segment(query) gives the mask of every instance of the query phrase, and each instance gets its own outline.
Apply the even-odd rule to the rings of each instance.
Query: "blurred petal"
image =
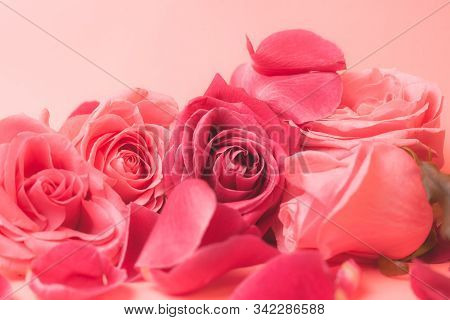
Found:
[[[429,266],[415,259],[412,264],[410,273],[411,285],[414,292],[418,298],[428,300],[448,300],[450,296],[450,278],[444,275],[432,270]]]
[[[0,274],[0,300],[7,299],[9,298],[9,295],[12,291],[11,287],[7,279]]]
[[[174,188],[163,209],[160,217],[146,243],[137,264],[139,266],[144,266],[150,268],[168,268],[184,261],[192,255],[198,248],[214,214],[216,207],[216,196],[205,181],[196,179],[188,179],[183,182]]]
[[[93,100],[95,101],[88,101],[84,102],[77,107],[69,116],[68,118],[70,118],[81,115],[87,115],[91,114],[99,105],[100,103],[101,102]]]
[[[247,46],[250,54],[253,60],[253,66],[259,73],[271,76],[274,75],[285,75],[311,71],[338,71],[346,68],[343,52],[333,43],[324,39],[312,32],[305,30],[298,29],[296,30],[288,30],[274,33],[263,40],[255,52],[249,39],[247,37]]]
[[[277,255],[278,251],[256,236],[248,234],[233,236],[225,241],[216,243],[202,247],[183,263],[173,268],[169,271],[155,269],[151,270],[145,267],[142,268],[143,276],[151,281],[155,281],[163,290],[171,294],[182,294],[190,292],[205,286],[216,278],[235,268],[247,267],[263,263]]]
[[[359,286],[361,278],[361,269],[358,265],[354,260],[350,259],[345,262],[340,266],[336,276],[336,286],[335,299],[347,299],[352,298],[356,292]]]
[[[335,287],[334,278],[327,266],[317,251],[306,251],[306,250],[287,255],[282,255],[273,259],[266,264],[258,271],[250,276],[239,285],[232,295],[230,299],[255,300],[329,300],[334,299],[334,291]]]
[[[68,241],[53,248],[49,251],[34,260],[31,267],[32,275],[32,280],[30,284],[31,289],[36,293],[39,298],[46,299],[89,299],[112,289],[126,280],[126,272],[114,267],[110,261],[103,255],[99,253],[95,247],[87,243],[79,241]]]
[[[275,112],[284,119],[293,121],[294,123],[299,124],[324,118],[332,114],[338,107],[341,101],[342,91],[342,81],[339,74],[328,72],[307,73],[288,76],[278,76],[270,77],[258,74],[249,64],[239,66],[232,76],[231,83],[235,86],[244,88],[250,95],[255,97],[268,103]]]

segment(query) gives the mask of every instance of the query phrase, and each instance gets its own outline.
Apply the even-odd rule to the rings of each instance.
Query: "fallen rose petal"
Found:
[[[53,248],[45,254],[40,256],[34,260],[31,266],[31,275],[30,288],[36,293],[39,298],[46,299],[88,299],[111,290],[126,280],[126,272],[113,266],[111,262],[104,255],[100,254],[94,246],[84,242],[71,240],[63,243]]]
[[[216,198],[214,193],[205,181],[197,179],[188,179],[183,182],[174,188],[166,204],[163,209],[159,220],[148,239],[142,254],[138,260],[138,265],[145,266],[149,268],[169,268],[187,259],[193,254],[200,244],[204,234],[214,214],[216,207]]]
[[[328,300],[334,299],[335,282],[331,272],[317,251],[304,250],[291,254],[285,254],[271,260],[258,271],[250,276],[239,285],[232,295],[230,299],[252,300]]]
[[[351,259],[344,262],[339,268],[336,277],[336,284],[335,299],[348,299],[352,297],[356,292],[360,283],[361,275],[361,269],[358,265],[354,260]]]
[[[7,279],[0,274],[0,300],[7,299],[9,299],[8,298],[12,291],[11,287]]]
[[[121,268],[126,270],[128,275],[128,280],[133,280],[140,275],[139,271],[135,269],[136,262],[159,216],[158,214],[144,207],[131,203],[129,206],[130,213],[129,211],[130,218],[129,227],[127,235],[125,255],[120,265]]]
[[[338,71],[346,68],[343,52],[334,44],[312,32],[305,30],[298,29],[296,30],[288,30],[274,33],[263,40],[255,51],[249,39],[247,37],[247,47],[253,61],[253,66],[259,73],[271,76],[276,75],[285,75],[311,71]]]
[[[142,268],[143,275],[150,281],[155,281],[161,289],[170,294],[183,294],[188,293],[203,287],[218,277],[233,269],[261,264],[278,255],[278,250],[272,247],[256,236],[248,234],[244,235],[231,236],[228,240],[211,244],[201,248],[183,263],[175,267],[168,271],[157,269],[152,270],[145,267]]]
[[[340,75],[330,72],[324,72],[306,73],[289,76],[275,76],[271,77],[259,74],[248,64],[238,67],[231,78],[231,84],[235,86],[244,88],[248,94],[268,103],[275,112],[281,117],[287,120],[291,120],[297,124],[300,124],[325,118],[330,115],[338,108],[341,101],[342,91],[342,81]]]
[[[411,281],[411,286],[414,292],[418,298],[428,300],[448,300],[450,296],[450,278],[444,275],[432,270],[429,266],[423,263],[418,260],[414,260],[411,267],[410,277]]]

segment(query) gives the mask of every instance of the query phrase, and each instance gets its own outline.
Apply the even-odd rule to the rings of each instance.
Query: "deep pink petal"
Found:
[[[230,237],[227,241],[212,244],[201,248],[183,263],[173,268],[169,271],[160,270],[156,269],[150,270],[144,266],[142,270],[144,277],[151,281],[155,281],[161,289],[171,294],[182,294],[190,292],[203,287],[218,277],[233,269],[261,264],[277,255],[279,251],[265,243],[259,237],[248,234]]]
[[[335,286],[332,274],[318,252],[305,250],[290,254],[285,254],[275,258],[262,267],[259,271],[251,275],[239,285],[232,295],[230,299],[253,300],[326,300],[333,299]]]
[[[8,280],[0,274],[0,300],[7,299],[8,299],[10,294],[12,291],[11,287]]]
[[[411,286],[414,292],[418,298],[428,300],[448,300],[450,297],[450,278],[433,270],[432,270],[430,266],[423,263],[418,260],[414,260],[410,268],[410,272]]]
[[[132,203],[129,205],[130,213],[129,229],[127,233],[126,248],[123,260],[119,266],[127,271],[128,277],[130,279],[134,278],[139,274],[135,267],[136,262],[153,228],[157,221],[158,214],[144,207]]]
[[[67,241],[53,248],[45,254],[40,256],[34,260],[31,267],[32,273],[32,280],[30,284],[31,289],[36,293],[39,298],[46,299],[87,299],[109,291],[126,280],[126,272],[113,266],[111,262],[103,255],[98,252],[96,248],[88,243],[77,241]]]
[[[224,241],[230,237],[230,236],[242,233],[248,226],[242,217],[239,211],[222,204],[218,204],[217,208],[203,237],[202,242],[202,246],[212,243],[217,242]]]
[[[305,30],[298,29],[296,30],[288,30],[275,33],[264,39],[255,52],[249,39],[247,37],[247,46],[250,54],[253,60],[253,66],[259,73],[271,76],[274,75],[286,75],[312,71],[338,71],[346,68],[344,56],[341,50],[333,43],[323,38],[312,32]]]
[[[282,118],[287,120],[291,120],[297,124],[301,124],[307,122],[322,119],[332,114],[340,105],[342,93],[342,83],[341,76],[335,73],[329,72],[306,73],[288,76],[275,76],[271,77],[262,75],[255,72],[251,66],[247,65],[241,65],[234,73],[230,82],[235,86],[244,88],[250,95],[256,98],[267,102],[274,111]]]
[[[216,196],[205,181],[196,179],[188,179],[183,182],[174,188],[163,209],[160,217],[146,243],[137,264],[139,266],[145,266],[151,268],[169,268],[188,259],[198,248],[214,214],[216,207]]]

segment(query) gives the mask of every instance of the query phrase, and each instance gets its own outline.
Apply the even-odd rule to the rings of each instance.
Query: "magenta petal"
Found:
[[[7,279],[0,274],[0,300],[7,299],[8,299],[12,291],[11,287]]]
[[[199,246],[213,216],[216,208],[216,196],[205,181],[197,179],[187,179],[174,188],[163,209],[160,217],[146,243],[137,264],[139,266],[145,266],[151,268],[168,268],[182,262],[192,255]]]
[[[270,77],[258,74],[248,65],[241,65],[235,72],[232,77],[231,82],[233,85],[244,88],[248,94],[268,103],[272,109],[284,119],[291,120],[297,124],[318,120],[326,117],[332,114],[338,107],[340,103],[342,94],[342,81],[340,75],[335,73],[323,72],[298,74],[290,76],[278,76]]]
[[[247,224],[244,220],[240,212],[232,208],[222,204],[218,204],[217,208],[213,217],[210,222],[208,228],[205,233],[202,240],[202,246],[212,243],[217,242],[223,241],[227,239],[233,235],[240,234],[249,226]]]
[[[431,269],[430,266],[423,263],[418,260],[414,260],[410,268],[410,272],[411,286],[414,292],[418,298],[428,300],[448,300],[450,296],[450,278]]]
[[[130,215],[129,229],[127,233],[128,237],[126,246],[125,255],[120,265],[123,269],[127,270],[128,278],[132,279],[139,275],[139,271],[135,269],[136,262],[153,228],[156,223],[159,216],[158,214],[144,207],[132,203],[129,205]]]
[[[259,237],[247,234],[243,235],[233,236],[223,242],[216,243],[203,247],[183,263],[173,268],[169,271],[159,270],[150,270],[143,268],[144,277],[147,273],[150,281],[155,281],[165,291],[171,294],[182,294],[190,292],[203,287],[218,277],[233,269],[261,264],[277,255],[279,251],[264,242]]]
[[[288,30],[275,33],[264,39],[255,52],[249,39],[247,37],[247,45],[250,54],[253,60],[253,66],[259,73],[271,76],[276,75],[286,75],[312,71],[338,71],[346,68],[344,56],[341,50],[333,43],[322,38],[313,32],[298,29],[296,30]]]
[[[335,286],[332,274],[318,252],[305,250],[297,252],[293,254],[287,254],[277,257],[270,261],[257,272],[251,275],[239,285],[232,295],[230,299],[253,300],[329,300],[334,298],[334,292]]]
[[[31,289],[36,293],[39,298],[46,299],[86,299],[94,297],[110,290],[122,283],[126,280],[126,272],[113,266],[111,262],[104,255],[100,254],[94,246],[88,243],[71,240],[63,243],[53,248],[49,251],[35,259],[31,265],[32,277],[30,284]]]

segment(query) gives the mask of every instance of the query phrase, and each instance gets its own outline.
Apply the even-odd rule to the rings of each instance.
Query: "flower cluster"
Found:
[[[289,30],[272,34],[256,48],[246,39],[251,62],[238,66],[229,83],[217,74],[204,94],[191,100],[182,109],[168,96],[138,88],[106,101],[86,101],[72,112],[59,130],[50,129],[47,116],[39,121],[23,115],[11,116],[0,121],[0,273],[30,275],[30,287],[41,298],[54,299],[95,297],[129,281],[146,279],[169,294],[185,294],[201,288],[232,269],[263,264],[261,268],[237,287],[231,298],[239,299],[330,299],[351,297],[358,284],[358,262],[376,262],[381,258],[413,265],[412,271],[433,278],[432,271],[422,262],[412,259],[446,245],[446,232],[436,232],[448,219],[434,216],[421,162],[442,166],[444,131],[438,127],[443,100],[438,87],[419,78],[393,70],[377,69],[358,71],[347,70],[343,52],[333,43],[305,30]],[[412,286],[424,298],[436,297],[419,282]],[[8,296],[11,290],[6,279],[0,276],[0,296]],[[429,238],[439,233],[437,242],[430,246]],[[448,295],[448,286],[441,285],[442,292]]]

